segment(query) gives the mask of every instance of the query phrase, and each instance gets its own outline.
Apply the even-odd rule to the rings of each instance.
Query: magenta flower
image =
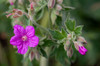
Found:
[[[77,50],[78,50],[80,54],[85,55],[87,51],[87,50],[80,42],[74,41],[74,45]]]
[[[83,46],[79,46],[79,53],[83,55],[85,55],[87,51],[87,49]]]
[[[39,38],[36,36],[35,35],[35,30],[33,26],[28,26],[24,29],[25,28],[19,25],[15,25],[14,28],[14,32],[15,36],[13,36],[10,40],[10,44],[15,45],[13,46],[17,46],[18,50],[18,53],[23,54],[25,54],[27,52],[28,48],[28,46],[31,47],[36,47],[37,46],[39,42]]]

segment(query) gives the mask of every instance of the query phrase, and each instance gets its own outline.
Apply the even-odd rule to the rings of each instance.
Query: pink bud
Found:
[[[79,36],[77,40],[78,41],[84,43],[82,44],[87,44],[87,42],[84,37]]]
[[[58,5],[59,4],[62,4],[63,0],[57,0]]]
[[[70,35],[72,34],[68,34],[67,39],[69,39],[70,40],[72,36]]]
[[[79,45],[80,43],[76,41],[74,41],[74,45],[77,50],[79,50]]]
[[[15,0],[8,0],[10,4],[10,5],[14,5]]]
[[[69,50],[70,46],[70,41],[68,39],[64,45],[64,48],[66,51]]]
[[[67,56],[71,58],[73,54],[73,51],[71,47],[67,52]]]
[[[48,8],[53,8],[55,4],[55,0],[49,0],[48,3]]]
[[[13,14],[11,13],[5,16],[7,17],[7,18]]]
[[[21,10],[17,10],[17,12],[16,12],[19,16],[23,15],[23,12]]]
[[[58,4],[57,3],[56,8],[58,11],[61,11],[62,7]]]
[[[33,51],[31,51],[31,54],[30,52],[29,57],[30,61],[32,61],[34,59],[35,55]]]
[[[79,42],[74,41],[74,45],[77,50],[78,50],[80,54],[85,55],[87,51],[87,49]]]
[[[83,55],[85,55],[87,51],[87,49],[83,46],[79,46],[79,53]]]
[[[34,10],[34,2],[31,2],[30,6],[31,10]]]
[[[14,3],[12,2],[10,2],[10,5],[14,5]]]
[[[40,57],[40,55],[38,51],[36,51],[35,54],[35,59],[39,61]]]

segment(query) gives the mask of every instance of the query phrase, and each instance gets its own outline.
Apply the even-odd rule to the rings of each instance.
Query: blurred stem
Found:
[[[52,25],[50,24],[51,20],[50,15],[51,15],[51,11],[50,9],[48,13],[48,9],[46,8],[45,7],[45,12],[44,16],[41,21],[41,24],[39,25],[44,26],[42,27],[46,29],[49,27],[50,29]],[[46,57],[41,56],[40,62],[40,66],[48,66],[48,63],[50,51],[50,47],[46,47],[45,50],[47,54],[48,58],[44,58]],[[49,34],[49,31],[47,29],[48,32]]]

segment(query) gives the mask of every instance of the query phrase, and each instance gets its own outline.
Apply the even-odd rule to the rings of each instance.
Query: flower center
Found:
[[[27,36],[22,36],[22,40],[25,41],[27,40]]]

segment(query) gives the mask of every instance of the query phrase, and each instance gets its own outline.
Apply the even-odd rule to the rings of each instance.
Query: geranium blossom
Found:
[[[35,35],[35,30],[33,26],[28,26],[24,29],[25,28],[19,25],[15,25],[14,28],[14,34],[15,34],[10,40],[10,44],[15,45],[13,46],[17,46],[18,50],[18,53],[23,54],[25,54],[27,51],[29,46],[30,47],[36,47],[37,46],[39,42],[39,38]]]

